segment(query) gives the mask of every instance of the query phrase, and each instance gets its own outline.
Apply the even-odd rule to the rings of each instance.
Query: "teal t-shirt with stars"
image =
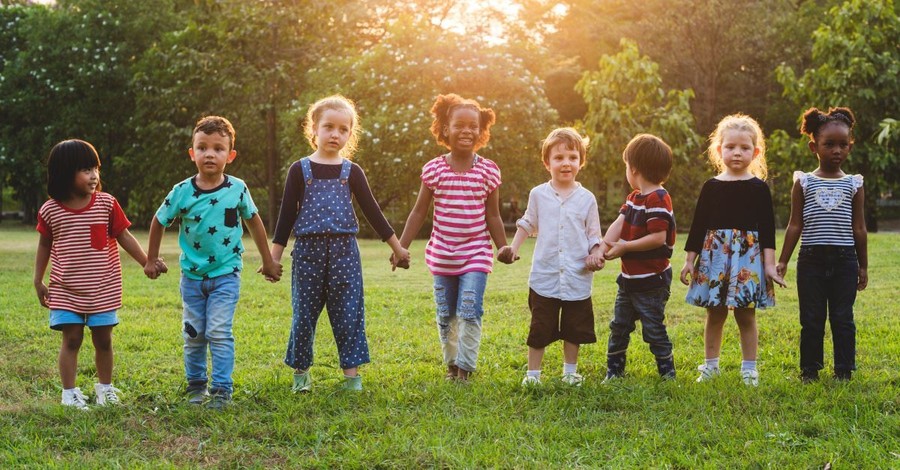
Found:
[[[251,219],[258,211],[243,180],[225,174],[223,183],[216,188],[204,190],[197,187],[194,176],[175,185],[155,214],[157,220],[167,228],[177,219],[181,220],[179,242],[181,248],[180,263],[183,275],[191,279],[200,280],[233,273],[238,274],[242,269],[241,255],[244,250],[241,239],[243,232],[240,219]]]

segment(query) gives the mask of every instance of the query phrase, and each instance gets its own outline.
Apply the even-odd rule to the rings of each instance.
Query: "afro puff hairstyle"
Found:
[[[461,108],[467,108],[476,111],[479,115],[479,122],[480,132],[479,137],[474,146],[476,151],[485,146],[488,142],[490,138],[490,128],[495,122],[496,117],[494,111],[490,108],[482,108],[477,101],[463,98],[458,95],[452,93],[444,95],[438,95],[430,111],[434,118],[430,128],[438,143],[446,148],[450,149],[450,145],[449,141],[443,132],[444,127],[448,126],[454,111]]]
[[[827,125],[834,122],[846,125],[850,130],[852,134],[856,119],[852,111],[848,108],[844,107],[830,108],[826,114],[817,108],[813,107],[804,112],[802,116],[802,121],[800,129],[801,133],[808,135],[813,142],[816,142],[816,137],[821,129]]]

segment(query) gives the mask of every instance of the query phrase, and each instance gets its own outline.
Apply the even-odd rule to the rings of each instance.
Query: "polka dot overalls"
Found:
[[[358,231],[358,224],[352,203],[351,191],[348,182],[351,166],[348,160],[343,161],[339,179],[313,179],[309,158],[300,160],[306,186],[302,206],[294,227],[296,240],[292,255],[292,295],[293,321],[285,361],[292,368],[306,370],[313,364],[313,346],[317,321],[324,306],[327,311],[337,346],[342,369],[349,369],[369,362],[369,352],[365,332],[363,288],[360,255],[355,235]]]

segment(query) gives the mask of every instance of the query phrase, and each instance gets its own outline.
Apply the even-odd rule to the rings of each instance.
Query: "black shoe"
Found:
[[[221,410],[228,406],[232,402],[232,397],[230,392],[223,388],[210,388],[209,400],[206,404],[206,408],[216,410]]]
[[[834,370],[834,379],[840,381],[850,381],[852,378],[852,370]]]
[[[815,382],[819,380],[819,376],[818,371],[814,370],[801,370],[801,376],[800,376],[802,383],[807,384]]]

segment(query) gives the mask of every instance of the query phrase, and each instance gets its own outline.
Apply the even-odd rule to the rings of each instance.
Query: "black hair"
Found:
[[[455,94],[451,93],[444,95],[438,95],[431,109],[431,113],[434,117],[433,121],[430,128],[437,141],[437,143],[449,149],[450,143],[446,136],[443,135],[443,127],[449,124],[453,112],[458,109],[463,108],[473,109],[479,116],[480,135],[474,146],[476,150],[485,146],[488,142],[490,138],[490,129],[496,120],[496,116],[494,112],[491,108],[484,108],[476,101],[471,99],[467,99]]]
[[[821,129],[828,124],[835,122],[846,125],[852,133],[856,120],[852,111],[846,107],[829,108],[827,113],[822,112],[817,108],[813,107],[805,111],[802,116],[802,121],[800,129],[801,133],[808,135],[813,142],[816,142],[816,137]]]
[[[47,191],[50,197],[58,201],[63,201],[69,199],[72,193],[72,188],[76,173],[85,169],[100,168],[101,164],[98,154],[94,146],[85,141],[77,139],[70,139],[58,143],[51,149],[47,163],[48,178],[47,183]],[[100,192],[101,188],[99,181],[96,190]]]

